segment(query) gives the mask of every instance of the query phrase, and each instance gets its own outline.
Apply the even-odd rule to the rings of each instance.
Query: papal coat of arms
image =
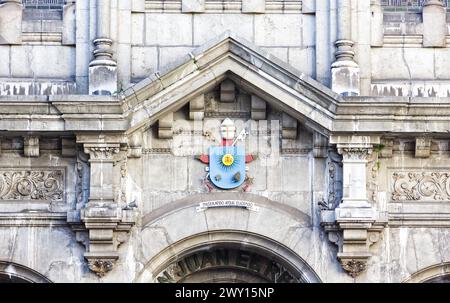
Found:
[[[236,128],[233,122],[228,118],[226,118],[221,125],[221,131],[222,141],[220,146],[210,146],[208,155],[202,155],[197,158],[204,163],[209,165],[207,170],[208,174],[206,178],[206,184],[209,190],[212,190],[214,186],[218,188],[227,190],[236,188],[246,183],[243,188],[244,192],[250,184],[250,179],[246,175],[246,164],[254,160],[254,156],[245,154],[245,147],[235,145],[240,140],[244,140],[247,134],[245,127],[236,138]]]

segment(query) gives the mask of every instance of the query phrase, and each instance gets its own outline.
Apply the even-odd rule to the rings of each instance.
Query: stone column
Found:
[[[95,48],[93,52],[94,59],[89,66],[89,94],[94,95],[111,95],[117,92],[117,64],[113,59],[113,54],[112,47],[113,41],[110,36],[110,26],[111,22],[110,18],[111,4],[111,0],[96,0],[96,37],[93,41]]]
[[[383,14],[383,9],[381,5],[381,0],[371,0],[370,9],[371,7],[371,46],[375,47],[379,47],[383,46],[384,35]]]
[[[322,225],[329,234],[329,239],[340,247],[337,256],[344,270],[354,278],[366,269],[367,261],[371,255],[369,249],[370,245],[378,241],[379,235],[386,223],[384,220],[380,220],[378,213],[375,207],[368,202],[367,191],[366,165],[373,149],[374,145],[380,143],[380,138],[376,136],[331,136],[330,142],[337,145],[338,152],[343,156],[343,198],[340,205],[333,210],[327,210],[322,212]]]
[[[0,0],[0,45],[5,44],[22,44],[22,16],[23,8],[21,0]]]
[[[354,60],[355,54],[353,48],[354,43],[351,39],[351,0],[337,0],[338,6],[338,11],[337,34],[338,39],[335,43],[337,50],[335,54],[336,60],[331,66],[332,72],[332,90],[344,96],[359,95],[360,93],[360,77],[358,64]]]
[[[332,60],[332,51],[330,48],[330,5],[329,0],[325,0],[321,1],[317,1],[316,6],[315,26],[316,28],[316,79],[323,84],[329,87],[331,83],[330,74],[330,67]]]
[[[446,20],[446,11],[443,2],[440,0],[428,0],[424,2],[423,11],[423,47],[446,47],[446,36],[448,32]]]
[[[103,276],[112,269],[115,262],[119,257],[117,249],[120,244],[125,241],[125,236],[134,224],[136,215],[135,210],[125,207],[116,201],[114,195],[114,186],[120,183],[120,176],[114,174],[114,166],[119,160],[127,155],[126,142],[120,135],[114,136],[98,135],[100,136],[79,135],[76,142],[83,144],[84,152],[89,155],[90,175],[89,198],[85,208],[81,210],[80,219],[85,229],[88,234],[87,241],[84,241],[86,247],[86,251],[84,255],[88,262],[89,268],[99,276]]]

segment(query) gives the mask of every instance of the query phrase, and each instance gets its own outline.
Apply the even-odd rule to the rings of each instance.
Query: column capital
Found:
[[[113,159],[114,155],[119,153],[120,149],[120,144],[106,144],[102,143],[100,144],[84,144],[84,151],[85,153],[90,155],[90,161],[95,160],[106,160],[113,161]]]

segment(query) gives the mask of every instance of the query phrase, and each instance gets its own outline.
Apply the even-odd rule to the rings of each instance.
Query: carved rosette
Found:
[[[367,264],[368,263],[364,260],[360,260],[353,259],[349,260],[341,260],[341,264],[344,270],[353,278],[357,277],[359,274],[366,270]]]
[[[89,269],[94,272],[100,277],[104,277],[109,271],[111,271],[114,265],[114,261],[110,260],[106,260],[96,259],[94,260],[89,260],[88,263]]]

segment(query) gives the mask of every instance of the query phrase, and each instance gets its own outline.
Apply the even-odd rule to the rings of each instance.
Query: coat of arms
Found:
[[[202,162],[209,165],[207,170],[208,174],[206,178],[206,184],[209,190],[212,190],[214,186],[218,188],[227,190],[236,188],[246,183],[243,188],[244,192],[250,184],[250,179],[246,175],[246,164],[254,160],[254,156],[245,154],[245,148],[241,146],[236,146],[237,142],[245,139],[248,134],[245,127],[235,139],[236,132],[236,128],[233,122],[228,118],[226,118],[221,125],[221,131],[222,141],[220,146],[213,146],[209,148],[209,154],[199,156],[198,159]]]

